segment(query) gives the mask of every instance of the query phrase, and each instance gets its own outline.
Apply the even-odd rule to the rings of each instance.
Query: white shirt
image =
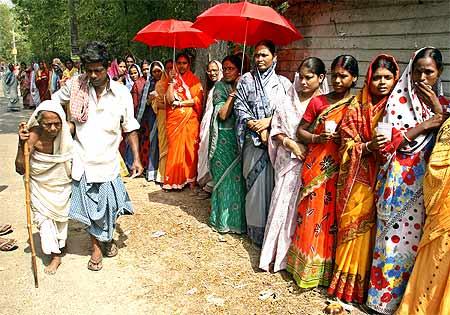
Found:
[[[120,164],[118,148],[122,138],[121,132],[122,130],[127,133],[139,129],[140,125],[134,117],[134,111],[132,98],[130,93],[125,86],[110,79],[109,85],[101,94],[98,100],[93,86],[89,86],[89,98],[88,119],[84,124],[74,120],[76,128],[73,157],[72,176],[73,179],[79,181],[85,172],[87,183],[101,183],[114,180],[119,175],[120,169]],[[66,104],[70,99],[71,81],[67,81],[65,86],[52,95],[52,99],[58,100],[61,104]]]

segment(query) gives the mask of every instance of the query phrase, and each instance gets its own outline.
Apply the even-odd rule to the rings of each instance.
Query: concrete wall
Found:
[[[292,79],[295,72],[301,60],[309,56],[316,56],[322,59],[329,68],[333,59],[340,54],[346,53],[355,56],[359,63],[360,71],[360,78],[358,82],[358,87],[362,86],[368,65],[374,56],[382,52],[394,55],[403,70],[415,50],[424,46],[433,46],[439,48],[443,54],[445,69],[442,77],[446,94],[450,96],[450,0],[426,1],[413,1],[409,0],[395,1],[376,0],[368,1],[345,0],[327,1],[314,1],[290,0],[290,6],[285,15],[293,22],[305,38],[279,49],[279,57],[278,72]]]

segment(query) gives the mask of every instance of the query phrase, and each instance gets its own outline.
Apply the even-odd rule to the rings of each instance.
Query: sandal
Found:
[[[5,235],[11,233],[13,230],[12,226],[9,224],[3,224],[5,225],[0,225],[0,235]]]
[[[106,243],[105,246],[104,256],[109,257],[115,257],[118,253],[118,248],[114,241],[114,240],[111,241]]]
[[[94,261],[91,257],[88,263],[87,268],[92,271],[100,271],[103,267],[102,263],[102,259],[101,257],[98,261]]]
[[[17,248],[19,247],[16,244],[16,240],[12,239],[8,239],[0,238],[0,251],[11,251]]]

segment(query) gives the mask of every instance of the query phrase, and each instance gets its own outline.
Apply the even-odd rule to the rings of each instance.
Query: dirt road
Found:
[[[89,239],[81,224],[70,221],[67,252],[56,275],[52,276],[44,274],[43,269],[48,260],[41,254],[38,233],[34,231],[38,252],[38,268],[40,287],[35,290],[32,275],[25,217],[23,179],[13,171],[17,144],[16,126],[20,120],[28,118],[32,111],[6,113],[6,98],[0,98],[0,181],[1,223],[12,223],[16,230],[7,236],[17,238],[19,248],[12,252],[0,252],[0,314],[137,314],[322,314],[321,310],[326,306],[323,292],[316,290],[300,293],[294,286],[290,277],[284,273],[274,274],[259,272],[257,268],[259,252],[246,238],[234,235],[221,235],[208,228],[208,202],[193,200],[188,191],[165,193],[159,187],[142,179],[126,180],[126,185],[132,199],[136,214],[120,218],[115,237],[120,248],[118,257],[104,259],[104,268],[99,272],[91,272],[86,268],[89,257]],[[260,300],[260,294],[270,290],[268,299]],[[351,314],[362,314],[355,309]]]

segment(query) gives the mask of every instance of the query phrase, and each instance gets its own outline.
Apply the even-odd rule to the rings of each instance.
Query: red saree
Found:
[[[181,101],[191,99],[196,103],[191,107],[167,107],[166,112],[166,128],[168,144],[168,150],[164,182],[163,189],[181,189],[188,183],[195,182],[197,173],[198,150],[199,142],[200,121],[202,112],[203,96],[203,89],[199,80],[191,71],[187,71],[186,73],[178,77],[174,87],[175,95],[176,99]]]
[[[150,143],[149,138],[150,130],[147,122],[145,121],[140,122],[141,126],[139,130],[139,153],[141,162],[144,169],[147,169],[149,160],[148,161]],[[137,116],[141,99],[144,87],[146,83],[146,79],[143,77],[139,77],[134,83],[132,88],[130,92],[132,96],[134,108],[134,114],[136,118]]]
[[[49,100],[51,97],[49,87],[49,72],[45,66],[44,70],[39,69],[37,72],[36,81],[36,88],[37,86],[39,93],[41,103],[45,100]]]
[[[308,152],[302,169],[301,178],[303,185],[300,191],[298,202],[298,220],[288,255],[287,269],[292,275],[298,286],[302,288],[313,288],[319,285],[328,286],[330,282],[332,274],[336,227],[335,218],[336,184],[340,161],[338,151],[339,145],[333,141],[328,141],[324,143],[308,145]],[[310,130],[315,134],[319,134],[324,131],[325,121],[333,120],[339,126],[342,119],[354,97],[352,96],[334,104],[329,104],[326,96],[319,96],[311,100],[309,106],[313,107],[314,102],[325,102],[330,105],[317,116]]]

